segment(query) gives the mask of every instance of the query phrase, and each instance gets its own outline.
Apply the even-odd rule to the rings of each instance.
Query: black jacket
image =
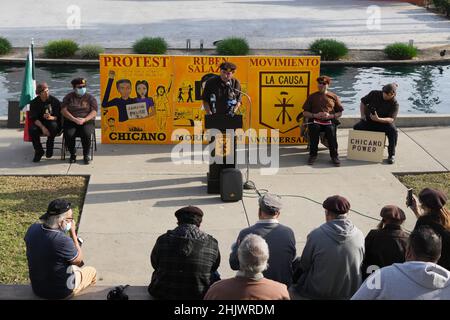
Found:
[[[362,270],[363,280],[371,274],[366,272],[368,267],[374,265],[380,268],[391,265],[394,263],[401,263],[405,262],[405,255],[408,238],[408,234],[402,230],[400,225],[392,224],[386,224],[383,229],[379,229],[371,230],[367,235],[365,239],[365,256],[362,265]]]

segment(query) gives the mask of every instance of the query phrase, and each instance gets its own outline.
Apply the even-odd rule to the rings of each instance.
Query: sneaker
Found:
[[[308,162],[308,166],[309,165],[315,164],[314,163],[317,158],[317,156],[309,156]]]
[[[335,166],[340,166],[340,161],[338,157],[333,157],[331,160]]]
[[[53,149],[49,150],[51,149],[47,149],[46,152],[46,158],[51,158],[53,155]]]
[[[76,161],[76,155],[71,155],[69,161],[69,163],[75,163]]]
[[[85,165],[91,164],[90,163],[90,157],[88,156],[84,156],[83,159]]]
[[[388,164],[394,164],[395,162],[395,156],[389,156],[387,160]]]
[[[44,151],[42,150],[38,151],[35,151],[35,153],[34,157],[32,161],[35,162],[39,162],[44,154]]]

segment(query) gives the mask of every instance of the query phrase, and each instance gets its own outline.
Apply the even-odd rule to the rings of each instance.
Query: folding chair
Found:
[[[91,136],[90,156],[91,160],[95,159],[94,158],[94,151],[97,151],[96,136],[95,128],[92,133]],[[61,155],[61,160],[65,160],[66,157],[66,153],[69,152],[68,147],[66,143],[64,135],[63,136],[62,140]],[[76,140],[75,147],[77,150],[82,149],[81,137],[77,136],[75,138]]]

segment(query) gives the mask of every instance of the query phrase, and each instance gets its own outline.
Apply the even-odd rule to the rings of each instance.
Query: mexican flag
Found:
[[[34,99],[36,95],[35,94],[36,87],[35,72],[34,56],[33,51],[33,41],[29,48],[26,63],[20,99],[19,106],[21,111],[25,112],[24,141],[31,141],[31,138],[29,137],[28,130],[30,125],[29,116],[29,105],[30,101]]]

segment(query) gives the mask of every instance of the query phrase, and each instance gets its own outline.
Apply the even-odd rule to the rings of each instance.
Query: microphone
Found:
[[[214,115],[216,112],[216,97],[214,93],[210,95],[210,98],[211,110]]]
[[[243,188],[247,190],[257,190],[254,182],[250,180],[249,179],[249,151],[250,137],[249,135],[249,140],[247,144],[246,145],[246,159],[247,157],[246,166],[246,180],[244,183]],[[252,105],[252,101],[250,96],[246,93],[240,90],[231,87],[231,82],[227,81],[226,86],[230,87],[232,90],[244,95],[248,100],[249,104],[249,113],[248,128],[246,129],[251,129],[251,125]]]

